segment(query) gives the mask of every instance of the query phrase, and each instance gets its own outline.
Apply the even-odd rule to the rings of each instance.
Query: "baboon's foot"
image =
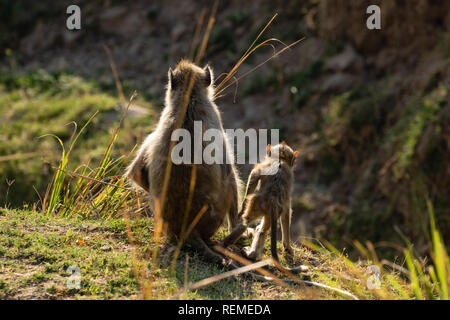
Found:
[[[256,261],[260,259],[260,257],[256,251],[257,250],[251,250],[253,249],[249,246],[247,246],[243,248],[243,251],[245,255],[249,260]]]
[[[286,245],[284,246],[285,254],[287,254],[289,256],[293,257],[294,255],[294,250],[290,245]]]
[[[206,243],[201,237],[196,235],[192,235],[188,241],[190,245],[191,243],[192,248],[198,252],[206,261],[221,266],[225,266],[229,265],[230,261],[218,253],[214,252]]]
[[[295,274],[302,273],[306,273],[310,271],[310,268],[308,266],[304,265],[300,265],[300,266],[290,268],[289,270],[290,272]]]
[[[242,237],[244,239],[248,239],[254,236],[255,232],[255,228],[251,228],[249,226],[243,234]]]
[[[174,253],[176,249],[176,244],[172,241],[168,241],[160,248],[159,253],[160,258],[161,256],[160,263],[160,264],[162,268],[166,267],[171,263],[173,256]]]

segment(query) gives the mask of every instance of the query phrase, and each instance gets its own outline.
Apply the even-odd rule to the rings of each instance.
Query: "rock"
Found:
[[[182,36],[186,33],[187,29],[186,25],[184,23],[180,22],[181,23],[177,23],[173,29],[172,28],[171,36],[173,40],[180,40]]]
[[[32,33],[30,34],[21,41],[21,46],[24,52],[28,55],[33,55],[40,51],[44,50],[51,47],[54,43],[56,39],[60,32],[55,30],[61,30],[61,28],[56,28],[46,24],[39,22]]]
[[[363,71],[364,63],[362,58],[356,52],[351,46],[347,45],[343,51],[335,56],[326,61],[325,68],[326,70],[339,71],[348,71],[359,72]]]
[[[65,30],[62,35],[63,40],[65,45],[71,47],[75,46],[77,41],[81,39],[83,35],[84,34],[82,30],[72,30],[74,31],[69,30]]]
[[[66,57],[63,56],[55,58],[49,65],[48,63],[48,70],[50,71],[54,71],[59,72],[62,70],[67,70],[70,66],[69,62],[67,61]]]
[[[332,74],[326,77],[322,83],[321,81],[319,90],[322,92],[342,92],[348,90],[353,87],[360,82],[358,77],[347,73],[340,72],[338,73]]]
[[[145,11],[139,8],[130,8],[123,6],[116,6],[106,9],[99,17],[100,25],[100,29],[106,32],[113,33],[125,36],[132,37],[145,31],[149,28],[149,24],[147,18],[146,20]]]
[[[86,232],[93,232],[98,230],[100,228],[97,226],[88,226],[86,230]]]
[[[108,244],[103,245],[101,248],[100,246],[100,250],[104,251],[108,251],[112,250],[112,246]]]
[[[123,20],[127,13],[127,7],[123,6],[115,6],[117,7],[112,7],[104,10],[104,11],[99,17],[100,24],[100,28],[104,31],[108,31],[109,32],[114,31],[115,28],[119,27],[120,22]]]

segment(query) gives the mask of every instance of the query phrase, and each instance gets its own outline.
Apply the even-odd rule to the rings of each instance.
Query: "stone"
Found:
[[[326,61],[325,68],[326,70],[339,71],[348,71],[359,72],[363,71],[364,63],[362,58],[356,52],[351,46],[347,45],[342,52],[331,58]]]

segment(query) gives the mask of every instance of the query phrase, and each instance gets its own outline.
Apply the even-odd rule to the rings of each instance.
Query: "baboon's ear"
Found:
[[[292,160],[291,166],[293,166],[295,162],[295,161],[298,157],[299,156],[299,152],[297,151],[295,151],[294,154],[294,156]]]
[[[267,157],[268,155],[270,158],[271,154],[270,146],[271,148],[270,144],[268,144],[266,149]]]
[[[214,77],[213,72],[209,65],[207,65],[204,67],[205,75],[205,86],[207,87],[213,84],[214,81]]]
[[[169,68],[168,75],[168,83],[170,88],[174,88],[174,80],[173,82],[174,77],[172,68]]]

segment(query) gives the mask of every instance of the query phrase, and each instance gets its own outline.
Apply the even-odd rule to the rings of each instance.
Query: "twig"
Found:
[[[86,176],[81,175],[77,173],[54,167],[52,167],[67,174],[72,177],[76,177],[96,182],[114,187],[115,187],[130,191],[133,191],[133,189],[109,183],[102,180],[100,180]]]
[[[387,265],[391,267],[391,268],[400,272],[404,274],[409,277],[410,277],[410,272],[405,268],[399,265],[385,259],[384,258],[381,262],[382,265]]]
[[[200,288],[225,279],[230,277],[239,275],[243,273],[247,272],[261,268],[270,264],[269,260],[264,260],[259,262],[258,262],[241,267],[235,269],[227,272],[204,279],[194,283],[190,283],[189,285],[185,285],[184,292],[185,293],[190,290],[195,290]],[[182,293],[178,293],[169,299],[177,299]],[[187,271],[187,266],[186,269]],[[186,279],[186,274],[185,277]]]
[[[125,104],[126,99],[125,98],[120,80],[111,52],[109,48],[106,44],[102,43],[102,45],[108,57],[109,63],[114,76],[115,84],[116,85],[121,103],[122,109]]]
[[[40,154],[37,152],[32,152],[30,153],[21,153],[9,155],[4,156],[0,156],[0,162],[4,162],[8,161],[25,159],[27,158],[31,158]]]
[[[199,281],[188,286],[188,290],[195,290],[213,283],[233,276],[237,276],[237,275],[269,265],[271,263],[267,260],[263,260],[263,261],[258,262],[238,268],[224,273],[207,278]]]
[[[275,267],[285,274],[293,281],[298,284],[304,285],[304,284],[312,286],[319,287],[332,291],[336,292],[349,297],[355,300],[360,300],[356,296],[349,292],[341,289],[329,286],[321,283],[305,280],[298,279],[294,274],[287,269],[285,268],[279,263],[276,260],[272,259],[272,262]]]
[[[263,276],[252,274],[255,278],[262,281],[271,281],[276,283],[285,288],[295,291],[298,291],[288,283],[284,281],[270,272],[262,268],[259,268],[255,270]],[[216,245],[213,249],[244,265],[248,265],[252,264],[250,261],[224,248]]]
[[[282,53],[287,50],[306,39],[307,38],[303,37],[280,50],[267,59],[237,78],[236,81],[238,81],[245,77],[269,61],[278,56]],[[229,83],[215,93],[215,97],[219,96],[222,92],[232,85],[233,85],[233,83]],[[268,39],[271,40],[277,40],[275,39]],[[264,44],[259,44],[262,45]]]

